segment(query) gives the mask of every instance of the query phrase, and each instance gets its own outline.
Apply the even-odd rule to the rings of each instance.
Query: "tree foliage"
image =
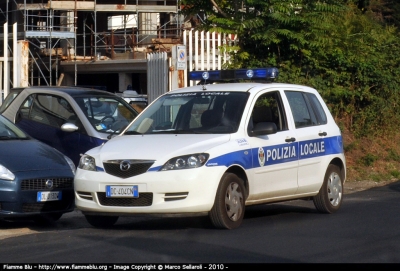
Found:
[[[231,54],[230,68],[277,66],[280,71],[280,81],[308,85],[317,88],[327,102],[338,121],[359,136],[375,134],[392,129],[400,124],[399,98],[400,80],[399,74],[400,44],[398,28],[389,22],[396,20],[395,11],[400,11],[399,5],[389,5],[398,2],[390,0],[347,1],[343,0],[327,0],[323,1],[307,0],[249,0],[245,1],[223,0],[202,1],[198,0],[183,0],[185,15],[199,15],[203,21],[201,28],[205,30],[237,34],[239,38],[239,46],[231,48],[220,48]],[[392,14],[384,18],[383,14]]]

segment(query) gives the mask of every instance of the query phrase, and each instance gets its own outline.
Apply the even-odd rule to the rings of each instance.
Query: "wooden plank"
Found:
[[[18,10],[42,10],[47,9],[47,4],[40,3],[38,4],[25,4],[27,5],[22,4],[18,4],[17,6]]]
[[[60,10],[75,10],[75,8],[78,10],[94,10],[95,6],[94,1],[48,1],[47,6],[49,9]]]
[[[132,5],[100,4],[95,5],[94,1],[77,1],[75,7],[75,1],[48,1],[47,4],[18,4],[18,10],[41,10],[45,9],[62,10],[75,10],[75,8],[78,10],[94,11],[95,10],[99,12],[152,12],[163,12],[170,13],[168,12],[177,13],[178,11],[178,6],[174,5]]]
[[[134,12],[168,12],[177,13],[177,8],[179,8],[175,5],[166,6],[162,5],[121,5],[101,4],[97,4],[96,7],[96,11],[119,12],[127,12],[125,11]]]

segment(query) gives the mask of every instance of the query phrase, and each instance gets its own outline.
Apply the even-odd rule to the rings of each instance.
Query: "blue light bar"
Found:
[[[193,71],[189,73],[189,80],[206,81],[211,81],[216,82],[214,81],[235,80],[271,80],[276,79],[279,73],[278,69],[274,67],[268,68],[243,69],[231,70],[222,70],[200,71]]]

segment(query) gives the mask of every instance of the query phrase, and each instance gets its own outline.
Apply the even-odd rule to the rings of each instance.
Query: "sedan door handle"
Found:
[[[319,132],[319,134],[317,135],[322,136],[327,136],[327,133],[325,132]]]
[[[297,140],[293,137],[289,138],[286,138],[285,141],[288,142],[293,142]]]

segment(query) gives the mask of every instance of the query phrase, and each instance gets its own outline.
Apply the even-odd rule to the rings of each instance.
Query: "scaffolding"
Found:
[[[183,19],[180,13],[178,0],[95,0],[91,1],[79,0],[66,1],[58,0],[7,0],[6,11],[0,9],[0,13],[6,14],[7,22],[10,21],[8,9],[11,4],[21,16],[13,16],[13,20],[19,24],[19,31],[23,33],[23,38],[29,42],[29,85],[60,85],[62,78],[59,74],[60,62],[75,62],[74,81],[77,84],[77,68],[76,63],[80,61],[95,61],[121,59],[138,59],[147,57],[145,53],[163,51],[169,52],[172,46],[181,42],[181,37],[183,25]],[[116,17],[120,17],[120,26],[109,23]]]

